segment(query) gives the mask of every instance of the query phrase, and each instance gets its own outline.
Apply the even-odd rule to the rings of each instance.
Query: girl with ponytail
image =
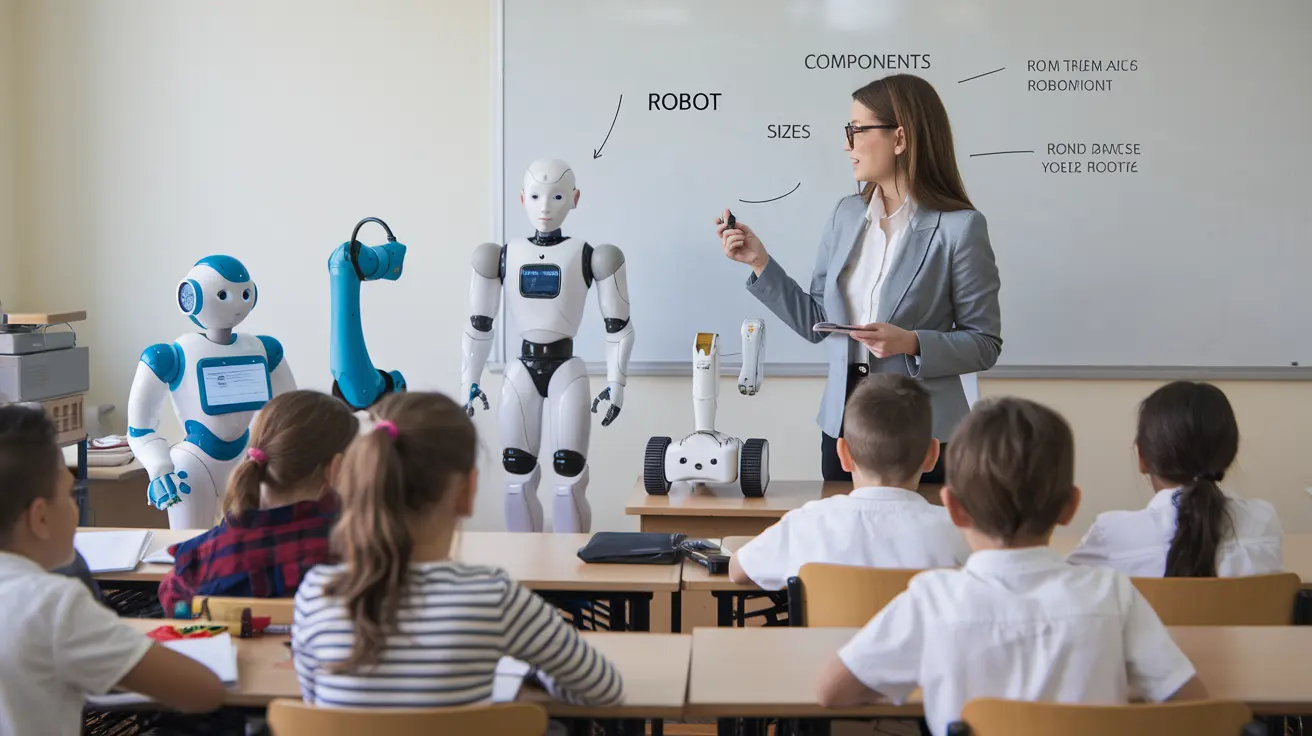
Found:
[[[376,424],[352,443],[343,459],[338,487],[343,500],[342,517],[330,540],[342,563],[311,569],[297,593],[292,639],[293,657],[305,702],[332,706],[429,708],[470,704],[490,699],[497,661],[505,654],[525,661],[546,674],[556,695],[574,703],[606,706],[621,701],[622,682],[614,666],[582,640],[553,608],[496,568],[459,563],[451,559],[452,542],[461,519],[472,515],[478,474],[475,463],[477,441],[474,427],[463,407],[441,394],[410,392],[387,395],[372,411]]]
[[[1157,390],[1141,404],[1135,443],[1141,472],[1147,475],[1156,494],[1145,510],[1101,513],[1069,560],[1074,563],[1107,565],[1137,577],[1228,577],[1280,572],[1283,563],[1282,529],[1273,504],[1261,500],[1247,499],[1221,489],[1220,485],[1238,452],[1239,432],[1235,416],[1223,391],[1207,383],[1174,382]]]
[[[162,581],[158,594],[166,616],[172,616],[177,603],[188,601],[195,596],[292,597],[306,572],[319,563],[330,561],[329,535],[338,517],[339,500],[331,488],[334,474],[348,445],[358,432],[359,422],[345,403],[316,391],[299,390],[281,394],[266,404],[254,420],[245,459],[231,472],[223,504],[224,516],[219,525],[200,536],[172,547],[176,567]]]

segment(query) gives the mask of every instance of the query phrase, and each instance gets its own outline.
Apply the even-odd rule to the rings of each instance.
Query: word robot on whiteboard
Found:
[[[507,361],[498,415],[499,434],[503,448],[503,466],[508,474],[505,495],[505,522],[511,531],[542,531],[544,509],[536,494],[542,473],[538,457],[544,407],[550,401],[554,423],[552,468],[559,479],[553,490],[553,530],[561,533],[590,531],[591,511],[585,495],[588,483],[589,403],[593,414],[603,402],[610,402],[601,426],[609,426],[621,412],[628,365],[634,342],[624,255],[615,245],[593,245],[562,235],[561,227],[568,213],[578,205],[580,193],[569,165],[559,160],[537,160],[526,170],[520,199],[536,231],[532,237],[512,239],[504,245],[484,243],[474,251],[469,324],[465,326],[462,348],[462,396],[466,397],[466,410],[472,417],[477,400],[488,410],[488,399],[478,386],[492,343],[493,320],[504,292],[506,308],[521,344],[519,359]],[[606,334],[607,384],[594,400],[584,362],[573,354],[573,340],[580,328],[588,292],[595,284]]]
[[[715,333],[697,333],[693,348],[693,365],[694,431],[675,443],[670,437],[653,437],[648,441],[644,461],[643,482],[648,495],[666,495],[674,482],[725,484],[738,483],[744,496],[763,497],[769,482],[769,448],[766,439],[750,438],[745,441],[715,430],[715,419],[719,395],[720,363],[719,335]],[[765,337],[764,320],[748,318],[741,327],[742,363],[738,385],[740,393],[747,396],[757,395],[763,383],[763,361]]]
[[[210,255],[198,261],[177,288],[177,306],[203,332],[183,334],[172,343],[153,344],[142,353],[131,388],[128,405],[129,445],[149,474],[148,501],[168,513],[171,529],[208,528],[214,524],[220,496],[225,492],[228,476],[248,444],[250,420],[273,396],[296,388],[293,376],[277,339],[233,332],[257,304],[258,291],[244,264],[229,255]],[[165,398],[169,398],[186,438],[171,446],[157,431]]]

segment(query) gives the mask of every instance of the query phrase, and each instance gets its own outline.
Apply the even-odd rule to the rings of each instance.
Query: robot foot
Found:
[[[586,533],[590,531],[591,523],[591,509],[585,495],[589,477],[589,468],[585,465],[579,476],[561,478],[554,488],[553,501],[553,521],[554,531],[558,533]]]
[[[540,468],[535,466],[529,475],[509,475],[505,490],[504,509],[507,530],[514,532],[541,532],[543,528],[543,508],[537,494],[541,473]]]

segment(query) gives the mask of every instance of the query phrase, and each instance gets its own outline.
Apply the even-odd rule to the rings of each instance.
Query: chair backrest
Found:
[[[202,596],[193,601],[193,614],[204,620],[208,619],[217,622],[240,622],[242,610],[249,607],[254,617],[269,616],[271,625],[292,625],[294,615],[294,598],[253,598]]]
[[[1132,578],[1134,584],[1167,626],[1230,626],[1293,625],[1296,602],[1301,586],[1300,577],[1294,573],[1278,573],[1256,576],[1221,578]]]
[[[272,701],[268,709],[268,723],[273,736],[374,736],[381,733],[390,736],[436,736],[472,734],[495,734],[507,736],[542,736],[547,730],[547,714],[541,706],[529,703],[496,704],[436,709],[317,708],[297,700],[280,699]]]
[[[923,570],[876,568],[818,563],[807,563],[800,568],[798,575],[800,585],[789,589],[800,588],[802,601],[801,608],[804,625],[811,627],[861,627],[906,588],[911,578]]]
[[[991,699],[976,699],[965,704],[961,718],[964,728],[954,724],[947,733],[954,736],[1102,736],[1109,733],[1118,736],[1156,736],[1160,734],[1188,734],[1192,736],[1241,736],[1253,717],[1249,709],[1243,702],[1211,700],[1158,704],[1138,704],[1119,706],[1071,705]]]

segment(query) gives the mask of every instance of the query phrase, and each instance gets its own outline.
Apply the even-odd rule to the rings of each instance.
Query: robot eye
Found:
[[[535,200],[539,199],[539,195],[537,194],[533,194],[529,196],[531,196],[531,199]]]
[[[561,200],[563,199],[563,195],[559,194],[556,194],[554,198],[557,200]]]
[[[684,457],[679,459],[680,464],[686,464],[688,461],[686,457]]]
[[[220,290],[217,294],[218,299],[221,301],[225,301],[228,296],[227,290]]]
[[[247,289],[242,292],[242,299],[245,301],[250,301],[251,297],[251,289]]]

